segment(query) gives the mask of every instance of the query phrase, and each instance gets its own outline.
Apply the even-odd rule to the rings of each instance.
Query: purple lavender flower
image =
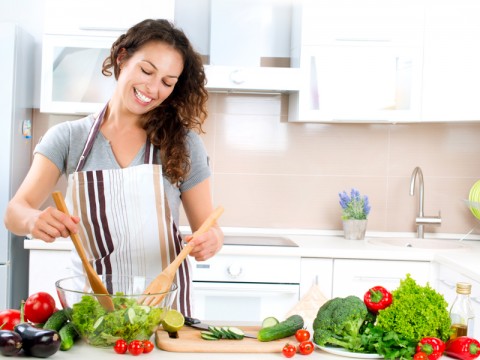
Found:
[[[340,201],[339,202],[342,209],[342,219],[366,219],[369,213],[371,208],[369,204],[368,196],[361,196],[359,190],[352,188],[349,195],[344,191],[339,194]]]

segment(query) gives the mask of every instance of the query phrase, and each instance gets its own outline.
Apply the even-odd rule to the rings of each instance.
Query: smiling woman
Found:
[[[35,238],[50,242],[61,236],[68,237],[70,233],[77,234],[81,239],[90,262],[99,275],[111,275],[114,280],[123,276],[146,276],[153,279],[181,252],[184,242],[178,229],[179,209],[182,204],[193,232],[197,230],[213,210],[209,179],[211,174],[205,149],[199,135],[207,115],[206,106],[207,100],[206,81],[201,58],[193,49],[184,33],[167,20],[146,19],[130,28],[113,43],[101,69],[105,76],[114,75],[117,83],[110,99],[101,112],[78,120],[62,123],[50,128],[37,146],[30,171],[14,198],[10,201],[5,218],[9,230],[20,235],[30,234]],[[190,255],[200,261],[210,258],[219,251],[223,243],[223,233],[215,223],[209,230],[194,238],[186,237],[192,248]],[[189,317],[192,303],[190,287],[191,277],[189,260],[180,265],[175,275],[178,291],[173,307]],[[62,174],[69,178],[65,202],[71,216],[52,207],[38,210],[52,192]],[[72,257],[74,275],[83,275],[83,268],[79,257],[74,249]]]

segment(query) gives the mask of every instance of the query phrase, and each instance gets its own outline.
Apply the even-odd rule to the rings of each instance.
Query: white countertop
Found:
[[[243,360],[250,360],[253,358],[256,360],[286,359],[282,354],[280,348],[278,353],[190,353],[168,352],[156,348],[150,353],[140,355],[142,359],[149,360],[147,359],[177,360],[181,358],[183,360],[209,360],[213,359]],[[87,359],[118,360],[122,355],[116,354],[113,349],[105,348],[95,348],[86,344],[81,341],[78,341],[69,351],[59,351],[49,358],[53,360],[82,360]],[[333,360],[350,359],[348,358],[328,353],[316,348],[313,353],[306,357],[297,353],[292,359],[314,359]],[[451,360],[453,359],[442,355],[441,360]],[[132,356],[127,353],[125,356]]]

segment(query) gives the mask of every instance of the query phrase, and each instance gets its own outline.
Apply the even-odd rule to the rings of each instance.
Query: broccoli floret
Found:
[[[314,335],[314,342],[320,346],[331,345],[338,346],[349,350],[353,352],[361,352],[364,350],[362,344],[361,333],[362,325],[367,321],[371,321],[367,307],[359,297],[353,295],[344,298],[338,297],[329,300],[321,306],[313,323]]]

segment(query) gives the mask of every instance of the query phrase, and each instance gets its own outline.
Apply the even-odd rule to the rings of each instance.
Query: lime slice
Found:
[[[180,330],[184,325],[184,321],[185,321],[183,314],[173,309],[169,309],[171,310],[168,310],[162,322],[162,326],[165,331],[170,332],[176,332]]]

